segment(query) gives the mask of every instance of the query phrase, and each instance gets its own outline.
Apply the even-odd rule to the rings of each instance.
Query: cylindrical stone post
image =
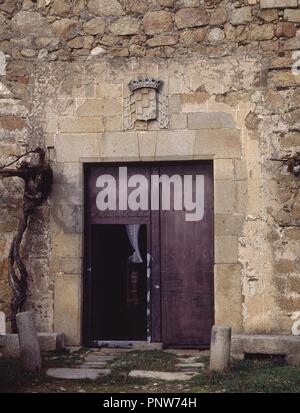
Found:
[[[227,326],[213,326],[211,335],[210,358],[210,367],[209,367],[211,371],[218,371],[220,372],[228,370],[230,367],[230,360],[231,338],[231,328]]]
[[[0,310],[0,334],[5,334],[6,332],[6,318],[4,312],[1,312]]]
[[[39,343],[33,317],[33,312],[24,312],[17,314],[16,319],[19,338],[20,351],[21,357],[21,362],[22,366],[26,371],[35,373],[41,370],[42,363]]]

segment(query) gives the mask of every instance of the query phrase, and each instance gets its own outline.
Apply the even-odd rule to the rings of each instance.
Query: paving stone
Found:
[[[182,363],[196,363],[199,357],[187,357],[185,358],[182,357],[178,358],[179,362]]]
[[[101,369],[107,366],[107,363],[105,362],[86,362],[80,366],[80,368],[91,369],[89,368],[95,369],[99,368]]]
[[[110,374],[111,370],[109,369],[95,369],[75,368],[51,368],[47,370],[47,376],[59,379],[76,380],[83,380],[87,379],[91,380],[95,380],[100,376],[105,376]]]
[[[198,362],[194,362],[196,363],[182,363],[176,364],[176,367],[184,369],[188,368],[189,369],[198,369],[203,368],[205,367],[204,363]]]
[[[166,381],[187,381],[191,379],[196,373],[192,373],[170,372],[150,371],[138,370],[134,370],[129,373],[129,377],[138,378],[145,378]]]

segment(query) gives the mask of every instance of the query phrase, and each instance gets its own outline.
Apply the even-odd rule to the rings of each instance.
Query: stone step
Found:
[[[46,371],[47,376],[58,379],[75,380],[84,380],[88,379],[91,380],[95,380],[99,377],[109,375],[112,371],[109,369],[96,369],[76,368],[51,368]]]
[[[81,368],[103,368],[107,366],[107,363],[105,362],[86,362],[79,367]]]
[[[129,373],[129,377],[135,378],[139,378],[152,379],[166,381],[187,381],[189,380],[196,375],[196,373],[190,372],[184,372],[186,373],[178,372],[169,372],[151,371],[137,370],[133,370]]]
[[[205,367],[204,363],[203,363],[197,362],[199,363],[182,363],[176,364],[177,369],[178,368],[185,369],[203,369]]]
[[[198,362],[199,358],[200,357],[189,357],[185,358],[179,357],[178,360],[180,363],[191,363]]]

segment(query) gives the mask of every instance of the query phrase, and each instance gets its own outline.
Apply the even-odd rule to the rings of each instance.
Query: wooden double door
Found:
[[[96,346],[104,342],[141,341],[163,342],[164,346],[189,348],[208,347],[211,329],[214,321],[213,265],[214,261],[213,204],[213,162],[199,162],[176,164],[90,164],[85,167],[85,257],[83,330],[85,345]],[[191,214],[191,202],[198,203],[198,216]],[[165,187],[162,183],[162,177],[167,178]]]

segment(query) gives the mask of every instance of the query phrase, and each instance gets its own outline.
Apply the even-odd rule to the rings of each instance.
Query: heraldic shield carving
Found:
[[[129,85],[130,95],[124,99],[124,129],[127,130],[133,129],[136,121],[143,121],[145,122],[153,120],[157,120],[160,128],[168,128],[169,124],[168,111],[168,100],[166,95],[161,90],[163,82],[161,80],[153,78],[145,77],[130,81]]]

